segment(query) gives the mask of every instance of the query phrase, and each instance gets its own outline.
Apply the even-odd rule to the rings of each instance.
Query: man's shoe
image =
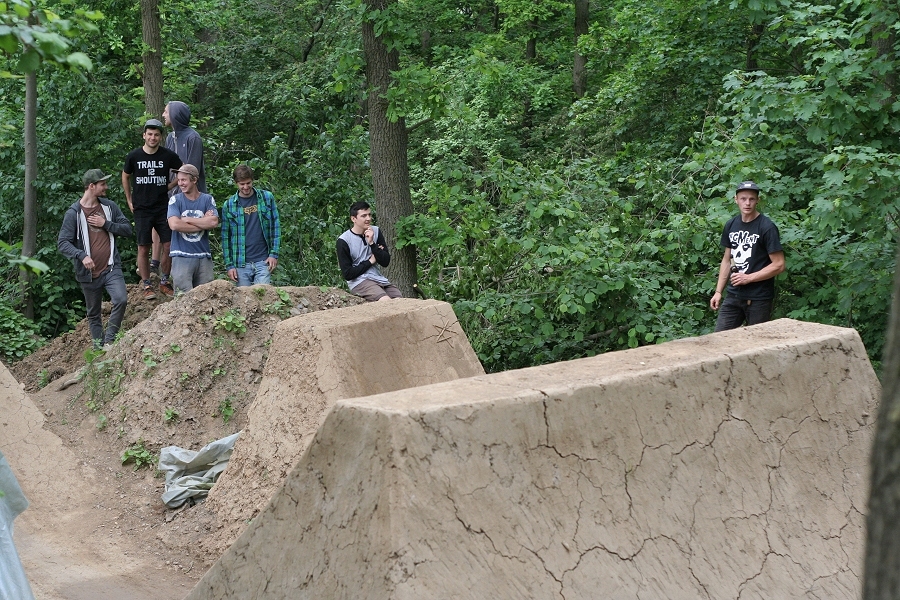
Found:
[[[145,286],[143,289],[143,295],[145,300],[152,300],[156,299],[156,295],[151,286]]]
[[[159,284],[159,289],[161,293],[168,297],[174,297],[174,290],[170,283],[166,282]]]

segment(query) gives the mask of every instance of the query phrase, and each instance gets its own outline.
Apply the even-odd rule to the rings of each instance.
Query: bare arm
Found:
[[[711,310],[718,310],[722,299],[722,294],[727,284],[730,272],[731,260],[731,248],[726,248],[721,262],[715,292],[711,298],[710,303]]]
[[[779,251],[768,255],[772,263],[757,272],[748,274],[740,273],[735,273],[731,275],[731,284],[737,286],[745,285],[751,283],[764,281],[772,278],[785,271],[785,260],[783,251]]]
[[[167,218],[170,230],[187,233],[194,233],[215,228],[219,226],[219,221],[218,217],[214,211],[209,211],[202,217],[187,217],[171,216]]]
[[[126,200],[130,210],[133,212],[134,211],[132,199],[132,192],[130,183],[131,175],[123,171],[121,177],[122,186]]]

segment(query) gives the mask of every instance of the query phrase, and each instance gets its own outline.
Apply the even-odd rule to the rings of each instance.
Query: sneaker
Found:
[[[151,286],[144,286],[143,291],[143,295],[145,300],[151,300],[156,299],[156,295]]]
[[[174,290],[169,282],[161,282],[159,285],[159,291],[164,295],[168,297],[174,297]]]

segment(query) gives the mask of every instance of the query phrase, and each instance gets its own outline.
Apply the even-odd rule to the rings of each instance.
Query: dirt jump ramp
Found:
[[[558,364],[467,379],[337,402],[276,497],[188,595],[189,600],[233,598],[364,598],[371,599],[508,598],[621,599],[858,598],[860,586],[869,449],[879,385],[858,335],[852,330],[785,319],[748,328]]]
[[[307,314],[284,321],[275,330],[262,381],[248,413],[248,424],[237,443],[229,465],[209,495],[208,505],[220,518],[224,528],[207,544],[220,546],[219,555],[272,497],[308,445],[331,407],[337,400],[387,392],[484,374],[484,370],[459,325],[451,306],[443,301],[402,299]]]

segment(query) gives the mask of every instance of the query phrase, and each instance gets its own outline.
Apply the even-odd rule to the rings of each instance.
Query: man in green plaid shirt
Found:
[[[277,266],[280,246],[280,220],[274,197],[269,191],[255,189],[253,185],[253,173],[249,166],[243,164],[234,168],[233,177],[239,191],[224,203],[221,214],[222,222],[222,242],[225,265],[229,278],[241,286],[271,283],[271,274]]]

